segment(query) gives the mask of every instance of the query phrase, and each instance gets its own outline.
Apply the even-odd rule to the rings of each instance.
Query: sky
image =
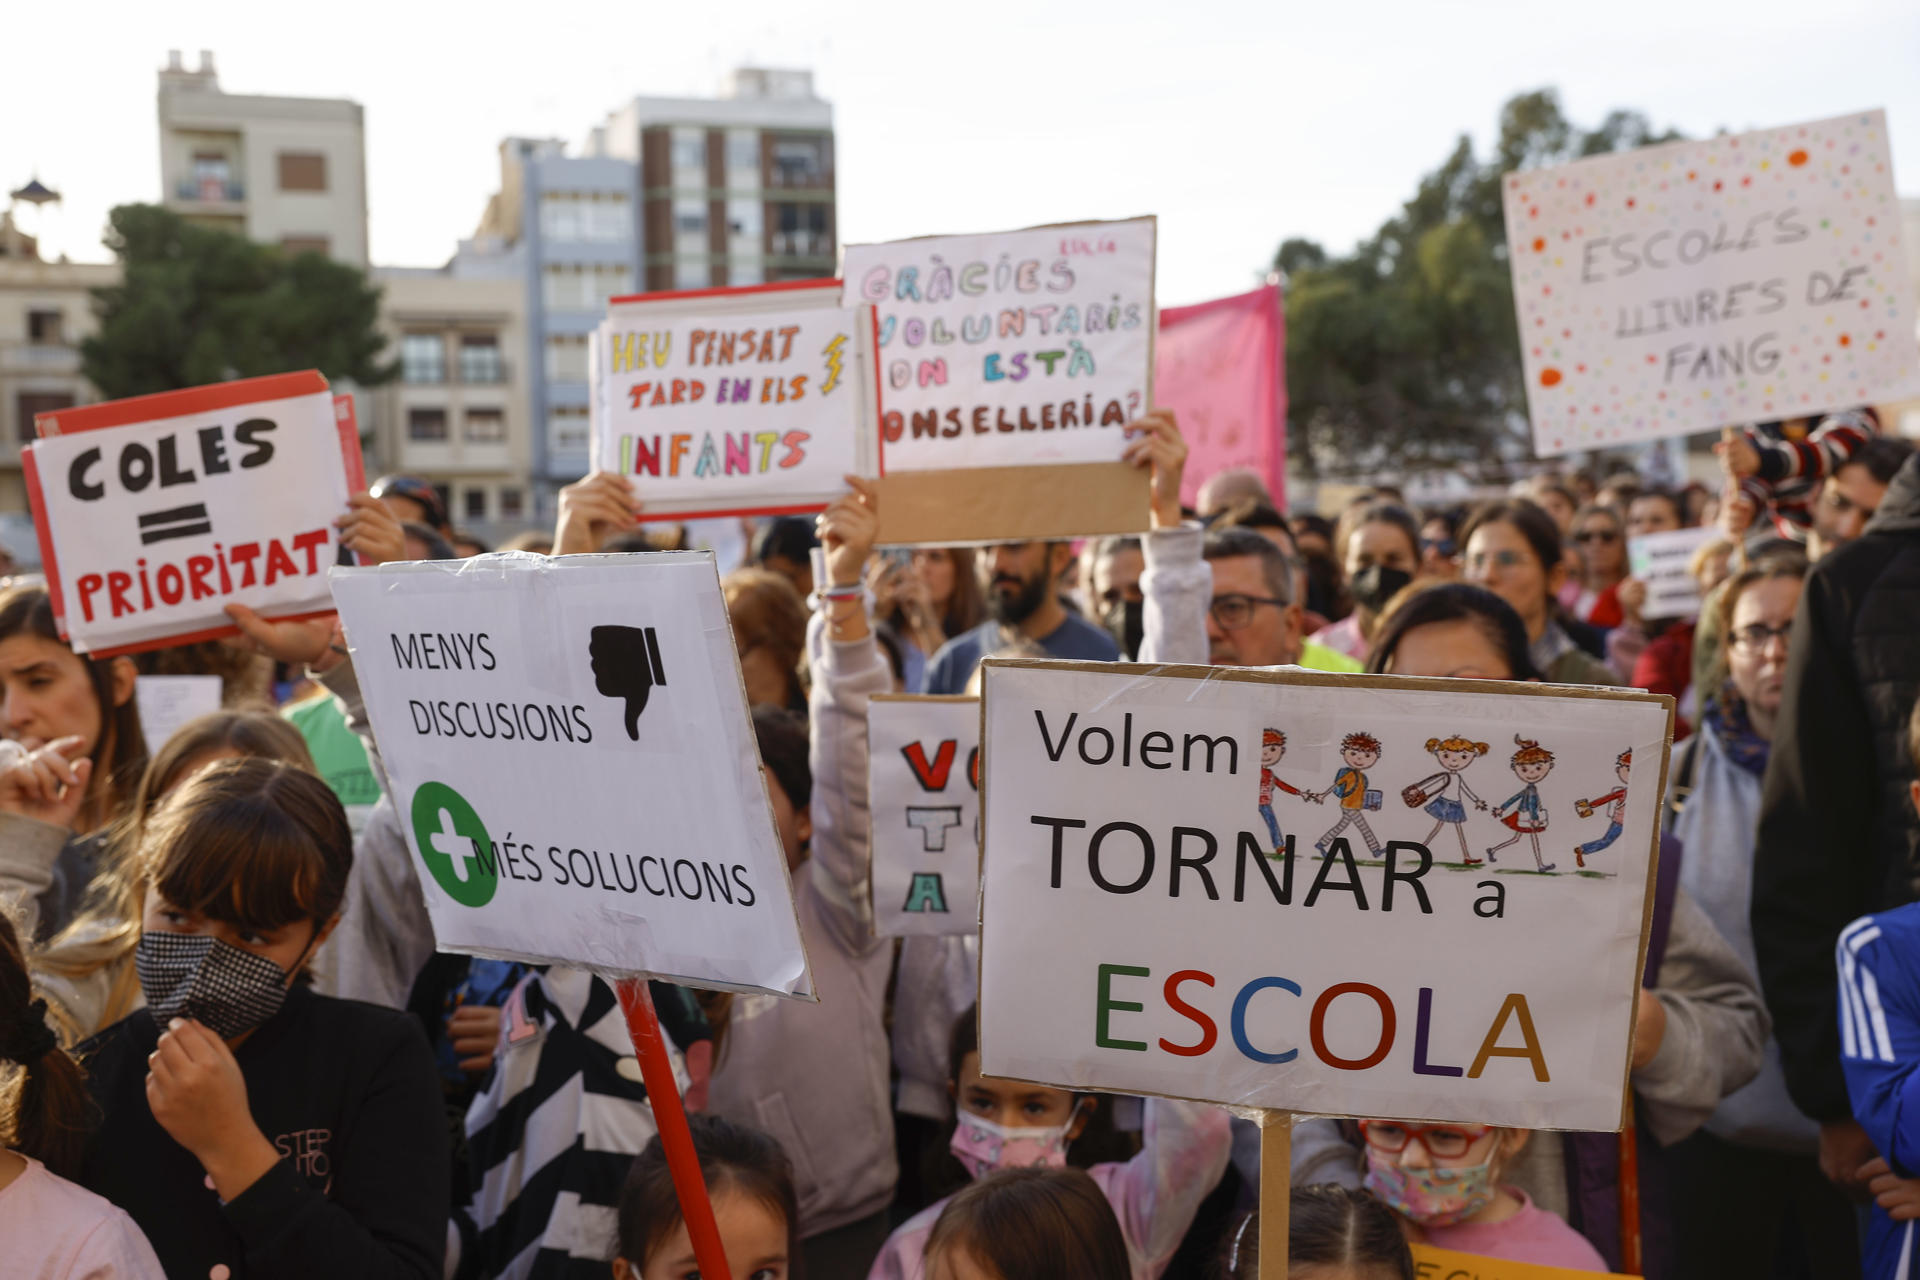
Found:
[[[320,6],[108,0],[97,5],[16,5],[7,18],[11,62],[0,82],[0,181],[9,190],[35,175],[64,194],[44,229],[45,251],[104,261],[100,232],[113,204],[159,197],[156,79],[169,49],[212,50],[226,91],[351,98],[365,106],[372,257],[378,265],[437,266],[473,228],[498,179],[497,143],[507,135],[579,138],[629,96],[711,96],[736,64],[809,68],[835,112],[840,236],[848,243],[1150,213],[1159,215],[1158,301],[1171,306],[1252,288],[1284,238],[1303,235],[1343,252],[1389,217],[1464,133],[1486,148],[1503,102],[1518,92],[1553,86],[1574,121],[1593,126],[1612,108],[1635,108],[1690,135],[1792,123],[1883,105],[1889,113],[1897,181],[1905,194],[1920,194],[1920,5],[1912,1],[1618,0],[1593,8],[1512,1],[1372,0],[1371,4],[994,0],[945,5],[749,0],[697,5],[335,2]]]

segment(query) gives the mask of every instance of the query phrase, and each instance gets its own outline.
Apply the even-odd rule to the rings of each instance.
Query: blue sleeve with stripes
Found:
[[[1897,1174],[1908,1178],[1920,1173],[1920,904],[1861,918],[1841,932],[1837,947],[1840,995],[1839,1013],[1843,1067],[1853,1114]]]

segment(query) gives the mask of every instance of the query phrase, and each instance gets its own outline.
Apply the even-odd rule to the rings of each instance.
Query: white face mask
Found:
[[[1081,1108],[1077,1102],[1065,1123],[1051,1127],[1010,1127],[964,1112],[959,1115],[950,1144],[951,1152],[975,1179],[1003,1169],[1018,1168],[1065,1168],[1069,1134]]]

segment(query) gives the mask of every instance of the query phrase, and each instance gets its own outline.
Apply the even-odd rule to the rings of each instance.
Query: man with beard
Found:
[[[1016,643],[1015,634],[1032,642],[1054,658],[1112,662],[1120,656],[1112,635],[1066,609],[1054,585],[1072,555],[1067,541],[1002,543],[987,549],[981,558],[990,620],[946,643],[928,664],[925,689],[928,694],[960,694],[982,658]]]

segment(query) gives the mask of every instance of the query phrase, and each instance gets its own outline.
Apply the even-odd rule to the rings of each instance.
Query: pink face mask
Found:
[[[1009,1127],[963,1112],[958,1118],[949,1149],[974,1179],[999,1170],[1017,1168],[1065,1168],[1069,1132],[1080,1109],[1077,1103],[1065,1123],[1056,1127]]]

